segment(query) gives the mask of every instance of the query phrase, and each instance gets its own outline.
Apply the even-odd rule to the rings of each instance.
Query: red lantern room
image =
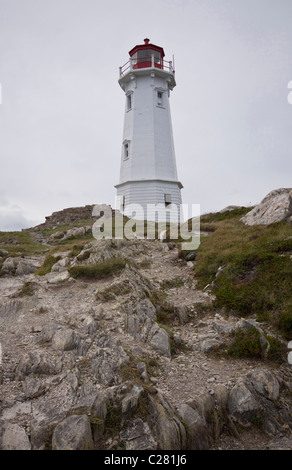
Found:
[[[143,45],[138,45],[133,48],[129,53],[132,60],[132,65],[133,69],[137,69],[150,67],[154,67],[158,68],[163,69],[163,59],[165,55],[163,48],[149,43],[149,39],[146,38]]]

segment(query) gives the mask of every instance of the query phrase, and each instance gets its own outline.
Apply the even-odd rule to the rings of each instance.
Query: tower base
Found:
[[[176,181],[154,180],[138,180],[123,183],[116,185],[117,191],[117,205],[116,209],[120,210],[125,216],[139,220],[148,220],[158,222],[180,223],[182,218],[181,209],[182,200],[181,193],[182,184]]]

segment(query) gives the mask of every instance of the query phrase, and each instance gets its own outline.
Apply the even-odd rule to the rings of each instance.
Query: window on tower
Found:
[[[129,93],[127,96],[127,111],[131,110],[132,108],[132,93]]]
[[[157,90],[157,106],[159,106],[163,107],[164,105],[164,92],[161,90]]]
[[[130,143],[129,141],[125,141],[123,145],[123,156],[124,160],[128,159],[129,157]]]
[[[164,194],[165,204],[165,206],[167,206],[171,204],[172,203],[172,199],[171,194]]]

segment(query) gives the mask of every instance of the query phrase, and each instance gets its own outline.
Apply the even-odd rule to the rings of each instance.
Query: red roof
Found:
[[[149,39],[147,38],[144,39],[144,44],[142,45],[137,45],[132,49],[129,52],[130,57],[132,57],[137,51],[142,50],[147,50],[149,49],[154,50],[160,53],[162,58],[165,56],[163,48],[159,46],[149,43]]]

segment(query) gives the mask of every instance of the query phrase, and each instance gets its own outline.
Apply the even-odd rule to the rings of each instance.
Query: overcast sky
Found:
[[[118,184],[125,100],[124,94],[118,83],[119,69],[128,59],[128,51],[148,37],[153,43],[163,47],[168,61],[175,57],[177,87],[172,91],[170,100],[178,174],[184,188],[182,192],[183,202],[200,204],[202,213],[219,210],[228,205],[255,205],[270,191],[282,187],[292,187],[292,105],[288,103],[288,84],[292,79],[292,0],[284,0],[78,0],[0,0],[0,80],[2,87],[2,103],[0,107],[0,230],[16,230],[44,222],[45,216],[63,208],[98,203],[114,204],[115,192],[114,184]]]

